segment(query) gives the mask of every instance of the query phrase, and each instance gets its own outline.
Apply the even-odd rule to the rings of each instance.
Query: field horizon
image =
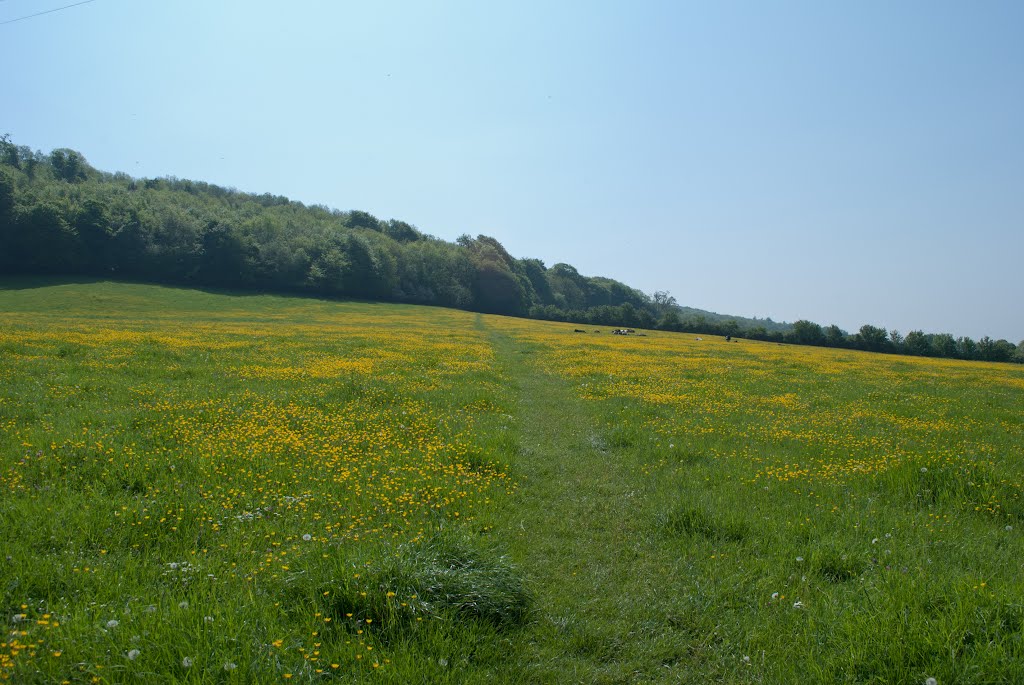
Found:
[[[433,307],[93,281],[79,282],[0,280],[0,537],[3,541],[0,680],[31,683],[212,682],[786,683],[1012,683],[1024,681],[1024,543],[1024,366],[903,356],[650,330],[615,336],[608,327],[538,321]]]

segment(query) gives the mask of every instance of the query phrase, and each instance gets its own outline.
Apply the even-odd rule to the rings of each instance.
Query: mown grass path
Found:
[[[520,488],[505,525],[512,554],[531,582],[536,606],[535,622],[520,634],[523,682],[687,682],[690,666],[713,635],[705,635],[688,620],[680,603],[688,579],[681,560],[673,558],[654,541],[639,463],[605,445],[596,413],[576,397],[566,381],[545,373],[532,364],[530,347],[496,333],[492,338],[502,370],[516,387],[521,450],[515,465]]]

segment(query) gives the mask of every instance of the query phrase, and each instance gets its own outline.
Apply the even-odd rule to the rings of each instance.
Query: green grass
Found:
[[[1012,683],[1024,681],[1024,610],[1021,562],[1024,370],[1011,366],[903,358],[652,333],[644,339],[572,334],[572,327],[429,308],[223,294],[125,284],[10,281],[0,293],[0,617],[9,627],[0,648],[0,677],[16,682],[687,682]]]

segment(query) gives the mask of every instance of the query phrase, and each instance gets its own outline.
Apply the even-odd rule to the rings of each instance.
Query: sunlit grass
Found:
[[[650,332],[649,336],[570,335],[560,326],[493,317],[487,323],[518,341],[538,370],[564,381],[575,399],[591,407],[593,440],[601,456],[616,460],[618,479],[631,481],[633,500],[616,515],[635,519],[623,526],[645,555],[637,569],[663,588],[641,609],[628,608],[634,625],[663,620],[664,634],[674,634],[675,617],[685,616],[688,657],[660,665],[680,677],[692,677],[698,652],[703,678],[742,682],[925,682],[1017,682],[1024,677],[1021,602],[1024,446],[1024,370],[1016,366],[917,359]],[[658,680],[658,664],[638,659],[631,665]]]
[[[56,290],[76,303],[70,311],[52,304],[32,313],[5,313],[1,337],[3,389],[0,404],[4,457],[0,470],[0,518],[6,551],[4,613],[16,629],[1,652],[0,677],[117,680],[152,671],[201,674],[203,679],[303,674],[388,666],[387,650],[375,649],[379,630],[405,614],[422,622],[460,613],[413,583],[389,587],[378,569],[412,554],[430,554],[439,532],[453,526],[485,534],[493,502],[515,488],[504,456],[479,435],[511,427],[500,377],[491,367],[492,350],[467,313],[360,305],[329,309],[282,299],[259,321],[229,298],[139,288],[154,298],[131,317],[81,299],[94,288]],[[192,299],[206,300],[209,311],[189,313]]]
[[[871,682],[1008,683],[1024,681],[1023,544],[1024,369],[1018,366],[930,360],[652,332],[640,337],[573,333],[573,326],[425,308],[266,297],[235,297],[153,287],[93,284],[0,291],[0,621],[0,678],[16,682],[314,682]]]

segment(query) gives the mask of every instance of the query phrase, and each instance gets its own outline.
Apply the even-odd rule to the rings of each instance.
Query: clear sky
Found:
[[[147,177],[175,176],[403,220],[448,241],[463,233],[492,235],[515,256],[570,263],[586,274],[613,277],[648,293],[668,289],[682,304],[732,314],[792,321],[804,318],[854,331],[864,324],[1021,341],[1024,332],[1024,2],[867,1],[847,2],[625,2],[486,2],[95,0],[0,27],[0,132],[34,148],[72,147],[100,169]],[[72,0],[0,0],[0,22],[71,4]]]

